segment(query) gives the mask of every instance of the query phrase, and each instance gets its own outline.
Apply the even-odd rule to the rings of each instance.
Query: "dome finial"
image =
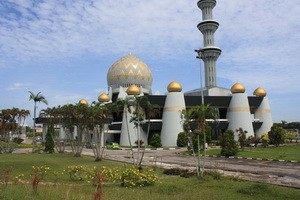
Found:
[[[139,95],[141,92],[140,88],[134,84],[130,85],[132,86],[129,86],[126,92],[128,95]]]
[[[167,88],[168,92],[181,92],[182,91],[182,87],[181,84],[175,81],[172,81],[168,86]]]
[[[100,103],[107,102],[111,101],[110,100],[110,98],[107,94],[103,93],[99,95],[98,100]]]
[[[79,104],[88,105],[88,101],[84,99],[81,99],[79,102]]]
[[[233,94],[236,93],[244,93],[245,92],[245,88],[242,84],[237,82],[238,83],[236,83],[231,87],[231,91]]]
[[[260,97],[265,97],[267,93],[266,92],[262,87],[259,87],[256,89],[255,90],[253,93],[253,95]]]

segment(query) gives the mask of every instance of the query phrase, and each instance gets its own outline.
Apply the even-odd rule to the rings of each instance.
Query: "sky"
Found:
[[[90,102],[95,101],[100,93],[107,92],[107,86],[106,77],[109,67],[120,58],[130,52],[139,58],[151,68],[153,75],[152,91],[156,93],[165,94],[167,86],[171,81],[177,81],[182,84],[184,92],[200,87],[200,63],[194,50],[203,47],[203,37],[196,25],[202,21],[201,11],[197,6],[196,0],[80,0],[53,0],[49,1],[35,0],[0,0],[0,110],[15,107],[30,110],[33,117],[33,102],[29,100],[29,91],[36,93],[41,92],[47,99],[50,107],[72,103],[76,103],[83,98]],[[257,87],[263,87],[267,92],[272,112],[274,122],[280,122],[284,120],[288,122],[300,121],[300,55],[300,0],[218,0],[213,12],[214,19],[221,24],[215,34],[215,45],[222,49],[222,53],[217,62],[217,86],[229,88],[238,81],[245,86],[247,95],[251,95]],[[41,103],[38,107],[38,111],[48,107]],[[27,123],[32,123],[30,118]]]

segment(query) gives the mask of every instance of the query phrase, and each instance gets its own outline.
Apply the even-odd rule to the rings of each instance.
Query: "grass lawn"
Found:
[[[104,198],[111,200],[133,200],[137,199],[150,200],[166,200],[170,199],[174,200],[197,199],[208,199],[212,200],[217,199],[294,199],[299,199],[300,194],[300,190],[289,188],[258,183],[242,181],[235,178],[223,177],[219,180],[213,179],[213,176],[206,176],[198,180],[196,177],[184,178],[177,176],[170,176],[162,174],[160,168],[155,171],[158,174],[160,181],[153,186],[149,186],[141,188],[126,188],[121,186],[120,183],[108,183],[104,184]],[[90,200],[96,187],[83,181],[70,181],[67,175],[62,175],[57,185],[53,185],[53,178],[47,177],[41,183],[38,187],[38,192],[34,194],[30,183],[13,183],[6,186],[0,183],[0,199],[41,199],[45,200],[60,199],[86,199]],[[0,173],[5,169],[12,167],[12,176],[22,173],[30,180],[30,176],[32,165],[38,166],[45,165],[49,166],[53,170],[58,171],[62,171],[69,165],[80,165],[88,167],[98,166],[104,166],[111,167],[122,166],[124,164],[105,160],[97,163],[90,157],[82,157],[80,158],[74,157],[70,154],[0,154]],[[0,181],[4,182],[2,176]]]
[[[241,157],[263,158],[269,159],[286,160],[293,160],[300,161],[300,144],[295,144],[297,145],[285,145],[277,147],[269,147],[265,148],[259,147],[248,147],[243,150],[240,149],[236,156]],[[206,152],[207,155],[220,155],[221,151],[220,149],[211,149]]]

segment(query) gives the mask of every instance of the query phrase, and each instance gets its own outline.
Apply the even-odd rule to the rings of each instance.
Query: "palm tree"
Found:
[[[142,110],[142,114],[145,119],[146,120],[148,125],[147,126],[146,139],[145,144],[145,148],[147,144],[148,146],[148,137],[149,137],[151,117],[155,117],[158,113],[159,115],[159,106],[155,104],[151,104],[147,97],[143,96],[136,98],[138,102],[139,106],[141,106]],[[140,168],[142,163],[143,158],[145,153],[146,148],[143,149],[142,155],[138,164],[138,168]]]
[[[41,93],[42,92],[38,92],[37,94],[32,93],[34,92],[29,91],[30,95],[29,97],[29,101],[32,100],[34,101],[34,115],[33,130],[33,150],[34,152],[34,147],[35,133],[36,129],[35,131],[36,126],[35,128],[36,124],[35,126],[36,123],[35,120],[36,122],[36,106],[37,102],[41,102],[46,104],[47,105],[48,105],[48,101],[46,99]]]
[[[195,124],[197,130],[199,130],[198,133],[203,133],[204,141],[203,148],[204,146],[204,157],[205,159],[206,150],[205,146],[206,140],[206,133],[205,133],[208,127],[208,122],[207,124],[206,119],[212,119],[215,121],[216,118],[218,113],[216,109],[213,108],[208,105],[199,105],[201,106],[194,107],[190,109],[183,112],[183,113],[185,120],[184,124],[184,128],[188,135],[188,137],[191,131],[191,124]],[[201,172],[201,176],[204,173],[205,161],[203,160],[202,170],[200,170],[200,136],[201,135],[197,134],[198,152],[198,161],[196,161],[197,174],[199,177],[199,172]],[[188,138],[191,140],[191,137]],[[195,155],[194,152],[193,150],[193,154]],[[191,141],[190,142],[192,145]]]

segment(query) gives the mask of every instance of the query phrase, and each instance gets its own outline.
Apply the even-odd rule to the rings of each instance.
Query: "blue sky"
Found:
[[[196,0],[152,0],[148,1],[140,0],[53,0],[49,1],[29,0],[0,0],[0,93],[0,109],[15,107],[32,110],[33,102],[28,102],[29,90],[36,93],[40,91],[48,99],[50,107],[71,103],[76,103],[83,97],[90,102],[96,100],[99,94],[107,91],[106,75],[110,66],[121,57],[131,52],[145,62],[151,69],[154,77],[152,88],[154,92],[165,93],[167,85],[174,80],[181,82],[184,92],[200,87],[200,62],[196,59],[194,50],[203,46],[202,34],[196,27],[201,20],[201,13]],[[236,82],[242,83],[246,88],[246,94],[251,95],[256,88],[260,86],[266,89],[270,102],[274,121],[300,121],[300,88],[299,84],[300,72],[300,0],[255,0],[249,1],[243,0],[218,0],[217,5],[214,10],[214,19],[221,24],[215,35],[215,44],[222,49],[222,53],[217,62],[218,86],[229,88]],[[46,108],[44,104],[38,104],[38,110]]]

